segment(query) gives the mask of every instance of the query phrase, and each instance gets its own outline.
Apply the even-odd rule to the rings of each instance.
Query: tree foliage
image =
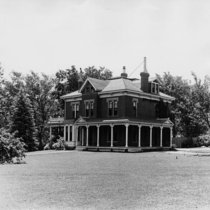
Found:
[[[15,135],[8,132],[4,129],[0,129],[0,164],[9,163],[13,163],[15,157],[18,162],[24,157],[25,157],[25,151],[24,147],[25,145],[21,140],[21,138],[16,138]]]
[[[36,131],[35,127],[33,110],[31,104],[31,102],[27,96],[24,90],[20,89],[19,93],[17,95],[14,99],[14,101],[12,107],[12,111],[10,128],[10,132],[13,133],[15,132],[15,137],[19,138],[23,138],[22,139],[26,146],[28,151],[38,150],[37,149]]]
[[[161,81],[162,82],[161,91],[165,93],[174,97],[176,99],[172,102],[171,107],[171,119],[174,124],[174,136],[181,135],[189,137],[197,136],[205,132],[207,128],[206,127],[206,123],[200,118],[200,114],[198,113],[198,109],[194,106],[197,102],[198,92],[194,85],[189,84],[187,80],[182,79],[182,77],[177,77],[179,76],[174,77],[169,73],[165,73],[162,77],[159,75],[157,75],[158,77]]]

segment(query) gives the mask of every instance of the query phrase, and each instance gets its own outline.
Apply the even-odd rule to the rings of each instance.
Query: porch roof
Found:
[[[170,120],[169,118],[151,119],[143,119],[135,118],[113,119],[107,119],[101,118],[103,119],[99,119],[83,118],[81,117],[74,123],[78,125],[89,124],[113,124],[128,123],[133,124],[131,123],[138,124],[147,125],[151,124],[152,125],[156,124],[161,125],[159,124],[164,125],[173,126],[173,124]]]

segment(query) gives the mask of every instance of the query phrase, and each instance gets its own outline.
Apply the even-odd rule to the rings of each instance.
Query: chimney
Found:
[[[121,73],[121,77],[126,78],[127,78],[128,74],[127,76],[126,69],[126,68],[127,67],[123,66],[123,73]]]
[[[82,71],[81,67],[80,69],[79,77],[78,84],[78,89],[80,89],[83,84]]]
[[[141,79],[141,90],[144,92],[149,92],[149,76],[150,76],[146,68],[146,57],[144,57],[144,71],[140,73]]]

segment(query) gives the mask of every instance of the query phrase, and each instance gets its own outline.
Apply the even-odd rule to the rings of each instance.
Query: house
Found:
[[[65,102],[65,114],[64,118],[51,118],[49,122],[50,130],[50,137],[56,131],[62,132],[65,140],[70,146],[89,148],[127,148],[131,147],[144,148],[170,148],[172,145],[172,132],[173,124],[170,120],[170,105],[174,98],[159,91],[159,87],[162,83],[156,78],[149,78],[149,74],[146,68],[146,58],[144,58],[144,70],[140,74],[140,79],[132,78],[128,78],[124,67],[121,76],[112,78],[107,80],[101,80],[93,78],[88,78],[83,82],[81,75],[78,82],[79,90],[61,97]]]

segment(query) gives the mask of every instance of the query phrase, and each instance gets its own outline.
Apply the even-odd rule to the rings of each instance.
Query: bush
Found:
[[[210,135],[200,135],[197,140],[195,144],[197,145],[195,146],[201,147],[202,146],[206,146],[206,147],[210,146]]]
[[[0,164],[9,163],[13,163],[13,159],[16,158],[16,159],[19,164],[23,157],[25,157],[25,151],[24,147],[25,145],[21,140],[21,138],[18,138],[14,137],[15,133],[11,134],[6,131],[7,130],[1,129],[0,130]]]
[[[66,145],[64,140],[63,137],[58,137],[60,138],[56,140],[58,141],[52,145],[52,149],[53,148],[56,150],[65,150]]]

